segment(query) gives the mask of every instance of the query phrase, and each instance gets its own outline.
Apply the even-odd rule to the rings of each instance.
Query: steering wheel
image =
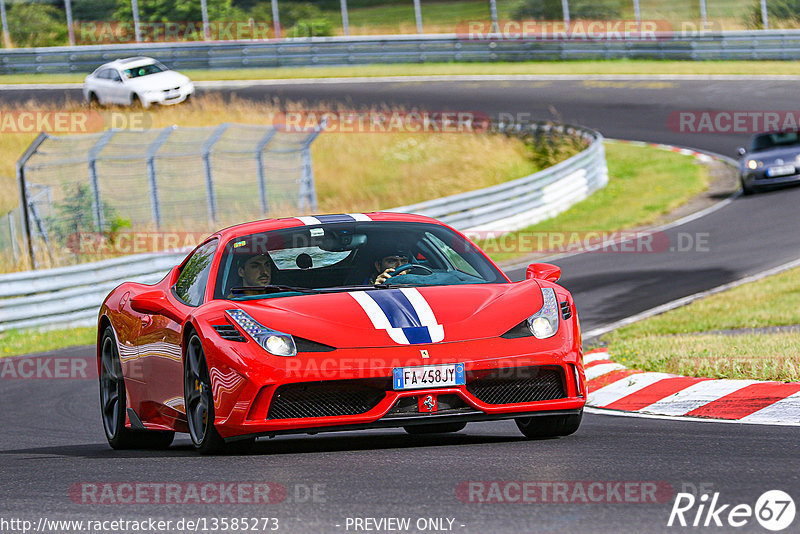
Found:
[[[407,270],[420,269],[425,271],[425,275],[429,275],[433,273],[433,269],[421,264],[414,264],[408,263],[399,266],[394,269],[394,273],[401,273]],[[396,274],[391,277],[401,276],[402,275]]]

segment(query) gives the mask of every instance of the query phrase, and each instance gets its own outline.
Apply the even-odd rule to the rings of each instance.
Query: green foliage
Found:
[[[44,221],[52,241],[66,245],[81,232],[93,232],[95,228],[93,212],[93,197],[89,184],[64,184],[65,195],[63,201],[55,205],[55,213]],[[121,228],[129,228],[131,224],[130,220],[120,217],[116,209],[107,203],[103,201],[103,216],[105,224],[104,238],[112,244]]]
[[[117,4],[116,0],[80,0],[72,2],[72,12],[74,21],[104,21],[111,20],[116,9]]]
[[[52,6],[39,4],[26,4],[18,3],[12,5],[7,13],[7,20],[11,39],[16,47],[32,47],[55,46],[67,44],[68,36],[65,14],[61,11]]]
[[[324,18],[318,18],[314,19],[306,19],[297,21],[293,26],[286,31],[286,37],[310,37],[329,36],[333,35],[333,28],[330,21]]]
[[[570,0],[569,5],[570,20],[583,19],[610,19],[621,18],[621,0]],[[561,0],[519,0],[512,10],[512,18],[516,20],[560,20],[564,19]]]
[[[770,27],[781,26],[779,25],[796,27],[800,22],[800,0],[769,0],[767,3],[767,10]],[[763,29],[762,21],[761,4],[760,0],[753,0],[750,10],[744,17],[744,23],[746,27],[753,29]]]
[[[144,22],[202,22],[201,2],[197,1],[150,0],[139,0],[138,4],[140,20]],[[244,21],[248,18],[241,9],[234,7],[231,0],[208,0],[207,5],[209,21]],[[117,9],[113,16],[115,20],[129,22],[133,20],[130,0],[117,0]]]

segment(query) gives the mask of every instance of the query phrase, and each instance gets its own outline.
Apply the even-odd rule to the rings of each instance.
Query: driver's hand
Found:
[[[381,284],[393,276],[389,273],[392,273],[396,270],[393,268],[387,268],[384,272],[379,275],[378,276],[375,281],[375,285]],[[407,270],[397,274],[399,276],[407,273],[409,271]]]

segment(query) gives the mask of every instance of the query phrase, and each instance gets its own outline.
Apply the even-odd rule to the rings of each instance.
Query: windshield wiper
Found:
[[[267,294],[285,292],[315,293],[316,291],[312,289],[292,286],[284,285],[266,285],[262,286],[244,286],[234,287],[230,290],[233,295],[245,295],[248,293],[258,292],[261,294]]]

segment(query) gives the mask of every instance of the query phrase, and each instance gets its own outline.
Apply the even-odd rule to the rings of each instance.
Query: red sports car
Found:
[[[259,221],[227,228],[209,237],[157,284],[123,283],[109,294],[99,312],[97,351],[103,425],[113,448],[168,447],[176,432],[188,432],[196,448],[205,453],[247,449],[258,436],[402,426],[410,434],[458,432],[469,422],[514,419],[524,435],[531,438],[568,435],[578,430],[586,397],[579,324],[571,294],[556,283],[561,269],[550,264],[531,264],[525,281],[513,282],[470,240],[441,222],[422,216],[388,213],[307,216]]]

